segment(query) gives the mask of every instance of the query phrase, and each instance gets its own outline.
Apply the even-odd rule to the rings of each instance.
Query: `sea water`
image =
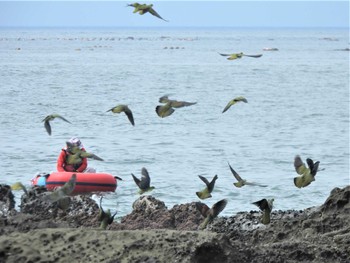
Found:
[[[141,178],[141,168],[145,167],[151,176],[151,185],[156,187],[150,194],[165,203],[167,207],[199,200],[195,193],[205,187],[198,174],[210,179],[218,175],[212,197],[203,201],[210,206],[225,197],[229,202],[222,214],[228,216],[237,212],[258,209],[251,203],[264,198],[275,198],[274,209],[301,209],[322,204],[334,187],[343,187],[349,184],[349,51],[349,29],[174,28],[170,29],[140,28],[1,28],[0,33],[0,132],[1,184],[10,184],[19,181],[28,186],[36,173],[55,171],[57,158],[66,141],[73,136],[79,137],[87,150],[101,157],[104,161],[89,160],[89,166],[122,178],[115,193],[104,194],[104,207],[118,212],[119,217],[132,212],[132,204],[139,196],[131,174]],[[292,182],[296,174],[293,164],[295,155],[320,161],[320,168],[326,169],[317,173],[316,180],[304,189],[297,189]],[[180,108],[167,118],[159,118],[155,111],[159,97],[167,94],[173,99],[198,103],[193,106]],[[246,180],[268,185],[266,188],[249,186],[237,188],[232,185],[235,180],[229,169],[228,163]],[[106,111],[119,104],[127,104],[134,114],[135,123],[133,127],[124,114],[114,114]],[[73,124],[57,120],[51,121],[52,135],[46,133],[42,120],[51,113],[59,113]],[[218,54],[236,52],[264,55],[259,58],[246,57],[231,61]],[[244,96],[249,103],[238,103],[222,114],[228,101],[238,96]],[[263,48],[277,48],[279,51],[264,51]],[[22,191],[16,191],[17,202]]]

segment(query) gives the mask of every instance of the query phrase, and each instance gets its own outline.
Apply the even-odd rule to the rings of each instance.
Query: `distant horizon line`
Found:
[[[68,29],[66,28],[75,29],[129,29],[133,28],[144,29],[192,29],[190,28],[201,29],[219,28],[228,29],[349,29],[349,26],[291,26],[166,26],[168,27],[162,26],[76,26],[71,25],[67,26],[0,26],[1,29],[38,29],[42,28],[49,29]]]

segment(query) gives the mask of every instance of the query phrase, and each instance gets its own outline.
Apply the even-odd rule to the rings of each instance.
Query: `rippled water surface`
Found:
[[[120,217],[130,212],[132,203],[139,195],[130,173],[140,177],[141,168],[146,167],[156,188],[151,194],[164,202],[170,208],[174,205],[198,200],[195,192],[205,187],[198,177],[199,173],[210,179],[217,173],[218,178],[211,198],[204,201],[209,205],[225,197],[230,201],[222,214],[229,215],[241,211],[256,209],[251,203],[262,198],[275,198],[275,209],[299,209],[323,203],[331,190],[349,184],[349,52],[342,50],[349,47],[349,35],[346,29],[307,29],[301,30],[281,29],[13,29],[0,29],[0,131],[1,183],[10,184],[20,180],[28,186],[35,173],[55,171],[58,153],[72,135],[80,137],[87,150],[103,158],[104,162],[91,160],[88,164],[101,172],[107,172],[123,178],[118,185],[117,191],[106,195],[105,206],[118,211]],[[292,163],[296,154],[318,160],[325,170],[318,173],[315,182],[305,189],[297,189],[292,182],[296,174]],[[170,98],[198,102],[194,106],[178,109],[169,117],[160,119],[155,112],[159,97],[170,93]],[[238,189],[233,186],[234,179],[228,167],[228,161],[244,179],[270,185],[266,188],[248,187]],[[67,118],[73,125],[57,120],[52,123],[52,137],[46,133],[41,119],[52,113],[58,113]],[[135,127],[131,125],[124,114],[114,114],[105,111],[118,104],[128,104],[134,115]],[[231,62],[217,53],[241,52],[248,54],[264,54],[260,59],[245,57]],[[238,103],[226,112],[221,113],[228,101],[237,96],[246,96],[248,103]],[[262,51],[267,47],[279,48],[279,51]]]

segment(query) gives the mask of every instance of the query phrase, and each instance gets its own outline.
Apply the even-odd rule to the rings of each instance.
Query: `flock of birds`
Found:
[[[320,161],[314,162],[309,158],[306,159],[307,167],[298,154],[294,160],[294,167],[299,176],[294,178],[294,183],[296,187],[301,188],[308,186],[311,182],[315,181],[315,177],[319,169]],[[205,219],[204,220],[199,227],[199,229],[203,229],[210,223],[223,211],[227,204],[227,199],[223,199],[215,203],[210,209],[206,204],[200,202],[196,202],[197,208]],[[132,176],[139,189],[139,195],[151,191],[156,188],[151,185],[151,180],[147,169],[143,167],[141,170],[141,179],[137,178],[133,173]],[[265,225],[270,223],[270,216],[273,206],[274,199],[264,199],[251,203],[259,207],[262,213],[261,223],[265,224]],[[212,197],[211,193],[219,176],[215,175],[210,181],[205,177],[201,175],[198,175],[205,185],[205,189],[195,192],[199,199],[203,200]],[[253,182],[249,182],[241,177],[228,163],[230,170],[237,182],[232,183],[234,186],[240,188],[246,185],[251,186],[268,187],[265,185]]]
[[[175,109],[194,105],[198,102],[191,102],[181,101],[169,99],[169,95],[165,95],[160,97],[159,102],[163,104],[156,106],[155,111],[159,117],[164,118],[169,116],[174,113]],[[70,165],[80,164],[83,158],[91,158],[95,160],[103,161],[103,159],[92,153],[84,151],[68,142],[66,141],[67,149],[71,154],[67,155],[66,163]],[[134,116],[128,105],[120,104],[106,111],[118,114],[124,112],[131,124],[135,126]],[[59,114],[51,114],[46,116],[42,121],[47,132],[50,136],[52,133],[51,122],[56,119],[59,119],[71,124],[72,123]],[[248,103],[247,99],[242,96],[239,96],[229,101],[223,110],[222,113],[226,112],[230,107],[238,102]]]
[[[319,169],[320,161],[314,162],[309,158],[306,159],[307,167],[298,154],[294,161],[294,167],[299,176],[294,178],[294,183],[296,187],[300,188],[308,186],[311,182],[315,181],[315,177]],[[70,203],[69,197],[72,193],[76,184],[76,174],[72,174],[70,180],[60,187],[46,194],[42,198],[51,203],[57,202],[58,206],[62,209],[67,209]],[[203,222],[200,224],[199,229],[205,229],[207,225],[213,221],[225,208],[227,204],[227,199],[223,199],[215,203],[210,209],[204,202],[196,202],[196,206],[198,210],[204,218]],[[151,179],[149,173],[144,166],[141,170],[141,178],[136,177],[135,175],[131,173],[133,179],[139,190],[138,193],[141,195],[155,189],[155,187],[151,185]],[[262,212],[261,223],[266,225],[270,223],[270,215],[272,211],[274,199],[265,199],[265,198],[252,203],[258,207]],[[204,182],[205,186],[201,191],[197,191],[196,194],[200,200],[204,200],[212,197],[211,193],[213,192],[216,180],[219,178],[216,174],[210,181],[205,177],[199,174],[199,178]],[[102,198],[101,196],[99,206],[100,211],[98,219],[99,219],[101,229],[105,229],[112,223],[117,212],[112,215],[110,209],[104,210],[102,206]],[[237,182],[232,183],[234,186],[240,188],[244,186],[252,186],[267,187],[267,185],[251,182],[249,182],[241,177],[228,163],[229,168]],[[28,193],[25,187],[22,183],[18,182],[11,186],[12,191],[13,190],[23,189],[26,195]]]
[[[159,102],[164,104],[156,106],[155,111],[159,117],[163,118],[167,117],[171,115],[175,112],[175,109],[194,105],[198,102],[191,102],[181,101],[169,99],[169,95],[165,95],[159,98]],[[120,104],[106,111],[118,114],[124,112],[131,124],[135,126],[134,116],[131,110],[126,104]],[[50,122],[56,119],[60,119],[66,122],[71,124],[71,122],[66,119],[59,114],[50,114],[41,121],[44,122],[44,126],[48,134],[50,135],[52,134],[52,130]],[[227,103],[222,112],[223,113],[227,111],[230,107],[239,102],[248,103],[248,100],[242,96],[238,96]]]
[[[294,185],[299,188],[305,187],[315,180],[315,176],[319,170],[319,161],[315,162],[309,158],[306,159],[307,166],[298,154],[294,160],[294,166],[298,176],[294,178]],[[177,108],[185,107],[195,105],[197,102],[188,102],[169,99],[169,95],[165,95],[159,98],[160,105],[156,106],[155,111],[159,117],[164,118],[172,115]],[[205,219],[200,225],[200,229],[204,229],[209,223],[223,211],[227,204],[227,199],[223,199],[215,203],[210,209],[206,204],[200,202],[196,202],[197,208]],[[76,174],[73,174],[71,178],[65,185],[46,195],[46,199],[50,202],[58,202],[60,207],[66,207],[66,203],[62,201],[66,199],[73,192],[76,181]],[[67,164],[75,164],[81,162],[81,158],[91,158],[97,160],[103,161],[103,159],[91,153],[86,152],[72,145],[67,142],[67,146],[72,154],[67,156]],[[140,195],[151,191],[156,188],[151,185],[151,179],[147,169],[143,167],[141,170],[141,179],[137,178],[134,174],[131,174],[133,179],[139,190]],[[251,204],[257,205],[262,212],[261,222],[264,224],[270,224],[270,216],[273,206],[274,199],[262,199]],[[195,194],[202,200],[212,197],[211,193],[219,176],[215,175],[210,182],[205,176],[198,176],[204,182],[205,188]],[[134,8],[133,13],[138,13],[142,15],[149,13],[154,16],[167,22],[169,22],[162,18],[154,9],[152,4],[149,5],[145,4],[134,3],[126,5]],[[106,229],[108,225],[112,223],[116,213],[112,215],[109,209],[105,212],[102,207],[102,196],[99,203],[100,211],[99,217],[101,229]],[[241,177],[228,163],[229,168],[234,177],[237,181],[232,184],[236,187],[251,186],[268,187],[265,185],[253,182],[249,182]],[[135,125],[133,114],[128,105],[121,104],[106,111],[118,114],[124,112],[131,124]],[[50,122],[56,119],[60,119],[68,123],[71,123],[59,114],[51,114],[43,119],[45,129],[50,136],[52,133]],[[218,53],[222,56],[228,57],[228,60],[240,59],[244,56],[248,57],[259,58],[263,54],[253,55],[247,55],[241,52],[240,53],[226,54]],[[229,101],[221,113],[225,112],[232,106],[239,102],[249,103],[244,96],[239,96]],[[20,183],[16,183],[11,188],[15,190],[20,188],[26,191],[24,186]]]

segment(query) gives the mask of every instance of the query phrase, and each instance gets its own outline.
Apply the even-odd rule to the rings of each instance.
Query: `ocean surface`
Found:
[[[252,202],[265,198],[275,198],[274,209],[300,209],[323,204],[333,187],[343,187],[349,184],[349,50],[349,29],[273,29],[199,28],[144,29],[140,28],[0,28],[0,168],[2,185],[20,181],[29,187],[30,181],[37,173],[55,171],[57,157],[69,138],[79,136],[87,151],[100,156],[104,161],[89,160],[89,166],[122,178],[115,193],[105,194],[104,207],[118,212],[118,218],[132,212],[132,203],[139,197],[131,172],[139,178],[142,166],[150,172],[151,184],[157,188],[148,194],[165,202],[167,207],[199,200],[195,193],[205,187],[198,174],[210,179],[218,174],[212,197],[203,201],[210,206],[225,197],[229,203],[221,215],[230,216],[240,211],[257,210]],[[303,189],[296,188],[292,182],[296,174],[293,164],[296,154],[320,162],[320,167],[325,169],[317,174],[315,182]],[[168,118],[159,118],[154,111],[160,97],[166,94],[172,99],[198,103],[193,106],[178,109]],[[250,186],[239,188],[232,186],[235,180],[228,167],[228,162],[246,180],[269,185],[265,188]],[[134,128],[124,114],[114,114],[106,111],[119,104],[127,104],[133,113],[135,122]],[[59,113],[73,124],[57,120],[51,122],[52,136],[47,135],[42,120],[51,113]],[[246,57],[231,61],[217,53],[264,54],[259,58]],[[222,114],[228,101],[238,96],[244,96],[249,103],[238,103]],[[278,48],[278,51],[264,51],[263,48]],[[15,191],[18,203],[22,192]]]

